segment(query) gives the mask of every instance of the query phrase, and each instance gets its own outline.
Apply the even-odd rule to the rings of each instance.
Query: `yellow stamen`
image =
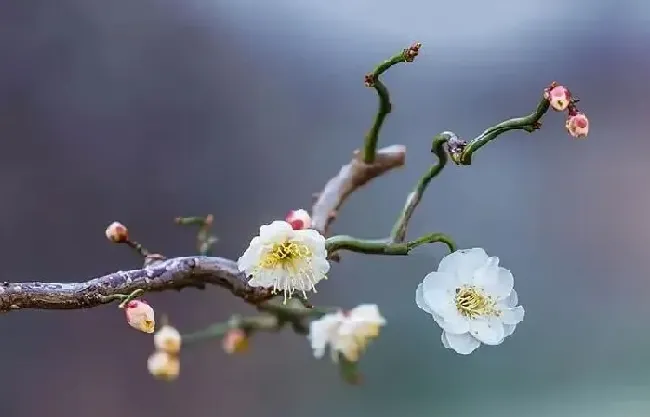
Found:
[[[481,290],[472,286],[466,286],[461,288],[457,288],[455,300],[456,307],[461,315],[470,318],[474,318],[482,316],[498,316],[502,313],[496,308],[496,302],[492,297],[488,296]]]

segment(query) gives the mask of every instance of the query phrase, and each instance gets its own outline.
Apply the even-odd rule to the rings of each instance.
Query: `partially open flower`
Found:
[[[587,116],[583,113],[577,112],[569,116],[566,122],[566,128],[570,135],[575,138],[584,138],[587,136],[589,129],[589,122]]]
[[[144,301],[140,300],[130,300],[124,308],[125,309],[127,321],[129,325],[136,329],[146,333],[153,333],[155,326],[154,309]]]
[[[177,329],[173,327],[168,325],[163,325],[154,335],[154,344],[156,349],[162,351],[172,354],[177,354],[180,352],[181,344],[182,339],[180,334]]]
[[[128,233],[128,229],[122,224],[118,222],[114,222],[108,226],[105,232],[106,238],[115,243],[122,243],[127,241],[129,237]]]
[[[311,216],[307,211],[303,209],[290,211],[286,217],[285,221],[291,225],[294,230],[309,229],[311,226]]]
[[[565,87],[560,85],[555,85],[546,92],[546,97],[549,101],[550,105],[554,110],[559,112],[563,111],[567,109],[571,102],[571,94],[569,90]]]
[[[244,331],[238,328],[231,328],[225,335],[222,341],[222,346],[225,352],[229,354],[242,353],[248,350],[249,345],[248,341],[248,337]]]
[[[180,371],[180,361],[178,357],[163,351],[156,351],[148,358],[147,365],[149,373],[158,379],[169,381],[176,379],[179,375]]]
[[[386,321],[381,315],[376,305],[361,305],[347,312],[338,312],[325,315],[320,319],[311,322],[309,336],[314,354],[318,358],[323,356],[326,348],[329,344],[332,361],[336,362],[340,353],[349,361],[354,362],[359,360],[361,354],[365,349],[369,341],[377,337],[381,326],[385,325]]]

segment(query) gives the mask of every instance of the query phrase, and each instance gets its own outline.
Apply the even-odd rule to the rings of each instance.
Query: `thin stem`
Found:
[[[468,143],[464,148],[457,161],[463,165],[470,165],[472,154],[485,145],[507,131],[514,130],[525,130],[528,132],[533,132],[541,127],[540,121],[549,108],[549,101],[543,96],[536,109],[527,116],[509,119],[487,129],[480,135]]]
[[[363,160],[365,164],[371,164],[374,162],[378,144],[379,132],[383,124],[385,119],[392,109],[389,92],[386,86],[379,80],[379,76],[398,63],[407,62],[412,62],[417,55],[421,46],[419,42],[414,44],[380,64],[370,73],[365,75],[365,80],[366,86],[374,88],[378,94],[379,102],[378,109],[372,126],[365,136]]]
[[[405,242],[393,242],[389,239],[370,240],[362,239],[358,239],[350,236],[340,235],[331,237],[326,240],[326,247],[329,254],[342,250],[358,253],[384,255],[404,256],[408,255],[410,251],[421,245],[438,242],[446,244],[451,252],[455,251],[456,247],[451,237],[441,233],[433,233],[421,237],[413,241]]]
[[[436,154],[438,158],[438,163],[431,166],[427,172],[422,176],[411,193],[407,197],[405,204],[395,224],[392,229],[390,236],[391,241],[396,242],[402,242],[405,240],[409,222],[416,208],[419,204],[428,186],[434,177],[438,175],[445,166],[448,160],[445,145],[454,133],[448,132],[444,132],[434,137],[432,145],[431,152]]]

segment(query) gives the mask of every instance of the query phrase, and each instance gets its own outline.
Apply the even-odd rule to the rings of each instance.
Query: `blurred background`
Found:
[[[155,381],[146,372],[146,358],[152,350],[151,338],[129,328],[115,306],[72,312],[25,311],[1,316],[0,413],[3,417],[203,417],[460,416],[647,417],[650,407],[650,333],[646,327],[650,309],[650,192],[650,141],[647,136],[650,7],[642,2],[532,0],[525,2],[342,0],[136,0],[0,0],[0,241],[2,257],[0,280],[77,281],[117,270],[138,268],[142,262],[128,249],[108,244],[103,229],[115,219],[128,225],[133,236],[152,250],[173,256],[193,254],[195,232],[173,225],[174,216],[214,213],[218,255],[237,258],[259,227],[295,208],[308,207],[312,197],[361,144],[378,104],[374,91],[363,87],[363,74],[416,39],[424,44],[416,63],[395,67],[384,77],[395,106],[382,132],[381,143],[407,145],[407,166],[373,183],[349,199],[332,231],[371,238],[386,236],[412,185],[435,159],[428,152],[433,135],[447,129],[469,139],[497,121],[531,112],[545,86],[555,79],[574,91],[592,122],[589,140],[577,141],[565,134],[563,114],[548,113],[541,132],[510,132],[478,152],[471,167],[448,166],[432,186],[412,221],[410,236],[437,231],[450,233],[462,248],[481,246],[513,271],[526,319],[500,347],[483,347],[467,358],[441,347],[439,327],[414,302],[415,287],[445,254],[443,246],[423,247],[407,258],[384,258],[347,254],[312,299],[316,304],[352,307],[362,302],[378,303],[389,323],[363,359],[364,386],[346,387],[328,360],[314,361],[307,342],[290,332],[256,336],[248,356],[227,357],[216,340],[183,353],[181,378],[171,385]],[[254,310],[218,287],[149,296],[149,300],[184,332]]]

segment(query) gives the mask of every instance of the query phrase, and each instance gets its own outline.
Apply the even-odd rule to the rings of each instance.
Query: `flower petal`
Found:
[[[433,315],[433,311],[430,309],[423,296],[423,285],[424,284],[420,283],[417,288],[416,291],[415,300],[418,307],[426,312]]]
[[[462,283],[467,283],[475,270],[484,265],[488,258],[487,253],[481,248],[473,248],[471,249],[459,250],[444,257],[440,262],[438,269],[439,272],[446,272],[455,274],[460,279]]]
[[[433,271],[426,275],[422,283],[424,291],[426,292],[430,290],[440,290],[447,291],[451,294],[454,294],[455,290],[459,285],[459,282],[455,274],[436,271]]]
[[[502,322],[496,318],[486,319],[482,319],[472,320],[470,323],[470,334],[481,342],[488,345],[497,345],[501,344],[505,336],[504,328]]]
[[[503,325],[504,329],[504,337],[507,337],[513,334],[516,327],[516,324],[505,324]]]
[[[476,270],[473,275],[472,283],[477,286],[482,288],[492,296],[498,299],[503,299],[509,296],[509,295],[513,289],[514,279],[510,271],[499,266],[499,257],[490,257],[485,264]]]
[[[441,335],[441,339],[443,346],[444,347],[448,349],[452,349],[451,348],[447,339],[445,332],[443,331]]]
[[[515,325],[521,322],[524,318],[525,312],[523,306],[516,306],[518,307],[502,309],[500,318],[504,324]]]
[[[509,307],[515,307],[518,303],[518,293],[513,289],[509,295],[504,301],[506,306]]]
[[[453,297],[449,293],[449,292],[441,289],[427,290],[425,286],[423,289],[423,298],[426,304],[432,312],[436,313],[444,318],[445,316],[452,308],[455,309],[453,301]]]
[[[473,337],[468,333],[458,335],[456,334],[450,334],[446,332],[443,332],[443,337],[446,338],[448,346],[458,353],[464,355],[470,354],[480,346],[480,341]]]
[[[470,331],[470,325],[469,320],[462,316],[460,314],[454,306],[453,310],[449,310],[440,316],[442,320],[439,324],[445,332],[452,334],[461,334],[466,333]]]

